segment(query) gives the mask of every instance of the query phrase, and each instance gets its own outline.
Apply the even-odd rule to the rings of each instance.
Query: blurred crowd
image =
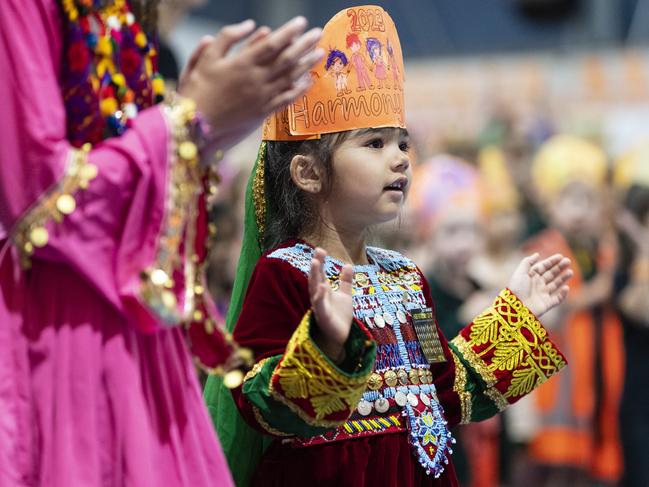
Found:
[[[526,135],[516,129],[516,122],[501,113],[492,116],[472,141],[447,140],[433,150],[415,136],[412,155],[414,176],[407,207],[396,226],[375,229],[372,238],[377,244],[400,250],[419,264],[429,280],[440,327],[449,339],[491,303],[524,255],[538,252],[544,256],[559,252],[571,258],[575,272],[568,301],[543,322],[567,357],[570,367],[502,415],[481,423],[460,426],[454,432],[458,441],[454,456],[463,486],[645,486],[649,485],[649,466],[643,444],[649,436],[649,396],[644,392],[649,380],[649,238],[649,144],[629,147],[622,157],[610,158],[600,136],[560,133],[548,122],[540,119]],[[210,288],[223,314],[227,310],[242,232],[244,183],[248,170],[246,155],[253,159],[252,147],[224,159],[221,170],[223,180],[213,216],[220,238],[211,260]]]

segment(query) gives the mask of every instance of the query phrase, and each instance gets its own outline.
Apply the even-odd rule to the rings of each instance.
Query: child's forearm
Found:
[[[490,417],[527,394],[566,365],[566,360],[550,339],[546,330],[530,310],[509,290],[504,290],[497,297],[494,304],[477,317],[450,342],[455,364],[455,392],[460,396],[462,404],[462,422],[479,421]]]

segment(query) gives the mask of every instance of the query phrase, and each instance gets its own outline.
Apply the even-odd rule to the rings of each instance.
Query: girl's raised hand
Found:
[[[510,279],[509,288],[538,318],[548,311],[563,302],[567,295],[569,288],[566,284],[573,274],[569,259],[559,253],[540,261],[540,254],[536,253],[523,259]]]
[[[336,363],[340,363],[344,358],[344,345],[349,335],[353,317],[352,286],[353,269],[351,265],[345,265],[341,271],[338,289],[334,291],[326,279],[323,267],[327,253],[322,248],[316,248],[311,264],[311,268],[308,281],[311,306],[320,332],[316,336],[316,343],[326,355]]]

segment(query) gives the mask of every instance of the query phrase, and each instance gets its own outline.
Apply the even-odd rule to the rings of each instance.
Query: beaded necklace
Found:
[[[164,92],[164,82],[157,69],[156,39],[150,40],[136,20],[128,0],[60,0],[66,23],[63,68],[63,93],[67,114],[67,137],[74,146],[79,147],[86,143],[95,144],[106,138],[122,134],[132,123],[138,112],[162,100]]]

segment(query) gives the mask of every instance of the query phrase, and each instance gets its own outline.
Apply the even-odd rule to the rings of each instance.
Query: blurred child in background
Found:
[[[607,161],[604,152],[592,143],[572,136],[558,135],[548,140],[540,149],[533,162],[533,179],[540,198],[546,205],[549,227],[529,242],[527,248],[545,254],[558,251],[570,256],[575,264],[575,274],[570,284],[573,291],[569,299],[555,314],[555,325],[550,324],[551,334],[565,350],[570,366],[567,373],[543,386],[535,394],[535,407],[540,422],[538,431],[531,440],[530,453],[538,468],[538,485],[575,487],[597,481],[603,485],[614,485],[621,476],[622,466],[618,426],[618,410],[623,378],[623,347],[620,320],[610,303],[616,262],[616,247],[605,206],[606,197]]]
[[[422,234],[421,239],[432,260],[425,268],[432,296],[436,304],[437,319],[441,329],[448,336],[454,336],[464,327],[464,323],[489,304],[499,289],[490,294],[484,292],[480,285],[469,273],[469,265],[482,249],[485,229],[482,224],[484,213],[483,190],[477,170],[464,160],[447,155],[440,155],[432,158],[417,168],[410,207],[412,213]],[[457,426],[454,430],[458,443],[453,451],[460,484],[467,486],[498,486],[498,435],[500,428],[500,417],[494,417],[479,423]]]

